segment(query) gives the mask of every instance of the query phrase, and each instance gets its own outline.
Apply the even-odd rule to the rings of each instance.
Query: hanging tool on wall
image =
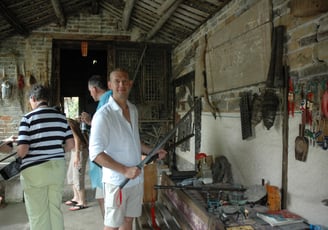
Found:
[[[10,81],[6,79],[6,80],[3,81],[1,85],[1,93],[3,101],[5,99],[9,99],[11,97],[12,89],[12,85]]]
[[[253,128],[262,121],[262,109],[263,97],[256,93],[255,94],[254,92],[253,97],[251,104],[251,120],[252,128]]]
[[[295,94],[294,89],[293,82],[291,78],[289,78],[288,84],[289,82],[288,90],[289,88],[288,93],[288,114],[292,116],[293,117],[294,117],[295,109]],[[288,77],[287,75],[286,77]]]
[[[276,114],[279,104],[279,99],[275,91],[274,87],[279,87],[284,84],[279,80],[283,78],[283,67],[282,63],[283,43],[283,39],[285,30],[285,26],[278,26],[274,28],[272,40],[272,51],[270,64],[268,76],[266,84],[266,89],[264,95],[262,109],[262,114],[263,120],[265,127],[269,130],[273,126]],[[278,75],[280,77],[277,79]]]
[[[300,94],[301,96],[301,104],[300,108],[302,112],[302,121],[300,125],[299,123],[299,136],[296,137],[295,142],[295,159],[301,161],[306,161],[307,156],[309,147],[309,140],[308,138],[304,136],[305,132],[306,116],[307,113],[305,112],[306,106],[306,100],[304,91],[304,87],[302,85]]]
[[[304,132],[305,126],[304,124],[299,124],[299,136],[296,137],[295,142],[295,159],[301,161],[306,161],[307,156],[309,147],[309,142],[308,138],[304,136]]]
[[[325,90],[322,96],[321,101],[321,111],[324,118],[328,118],[328,80],[326,83]]]
[[[241,93],[240,106],[241,123],[242,135],[242,139],[244,140],[252,136],[251,114],[251,107],[250,103],[251,101],[250,96],[251,98],[250,92],[243,92],[245,93]]]
[[[219,110],[217,106],[213,103],[210,101],[208,91],[207,79],[206,62],[206,58],[207,40],[207,34],[205,34],[204,44],[203,48],[201,64],[202,66],[203,81],[204,91],[204,98],[206,103],[209,107],[214,118],[216,119],[217,115],[218,113],[219,115]]]
[[[314,97],[314,96],[313,92],[309,91],[311,92],[307,92],[306,99],[305,111],[306,115],[305,114],[306,120],[305,118],[305,123],[310,125],[311,126],[312,126],[313,118],[312,113],[314,105],[313,103]]]

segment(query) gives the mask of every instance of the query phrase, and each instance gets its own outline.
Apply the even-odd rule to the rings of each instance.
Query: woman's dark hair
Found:
[[[34,86],[33,84],[29,93],[29,97],[33,97],[32,96],[38,101],[43,100],[48,101],[50,95],[50,91],[49,88],[39,84],[35,84]]]

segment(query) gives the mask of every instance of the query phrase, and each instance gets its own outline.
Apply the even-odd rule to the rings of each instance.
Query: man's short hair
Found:
[[[126,74],[127,74],[127,75],[129,78],[130,80],[129,72],[125,69],[121,67],[116,67],[118,68],[113,69],[110,73],[107,78],[108,81],[110,81],[110,76],[111,78],[112,73],[117,72],[122,72]]]
[[[32,96],[38,101],[43,100],[47,101],[49,100],[50,92],[49,88],[44,86],[40,84],[34,84],[31,88],[30,92],[29,93],[29,97],[33,97]]]
[[[93,75],[93,77],[92,75],[88,81],[88,85],[99,88],[100,89],[102,89],[106,91],[107,89],[107,83],[105,77],[104,77],[100,75]]]

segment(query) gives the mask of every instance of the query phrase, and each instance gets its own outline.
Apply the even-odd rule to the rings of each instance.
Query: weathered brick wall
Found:
[[[291,67],[291,76],[296,76],[301,78],[306,77],[313,77],[327,74],[327,55],[326,53],[327,47],[328,31],[328,13],[320,13],[313,16],[305,17],[299,17],[293,16],[290,12],[291,10],[289,5],[282,1],[275,1],[282,4],[277,4],[274,9],[274,21],[275,25],[285,25],[287,29],[286,44],[286,53],[288,57],[288,61],[287,64]]]
[[[307,17],[296,17],[291,14],[290,2],[283,0],[272,0],[272,6],[273,26],[285,25],[287,30],[285,37],[284,52],[286,63],[290,68],[290,75],[296,84],[304,81],[304,85],[308,83],[310,79],[321,79],[326,80],[328,74],[327,59],[328,43],[327,39],[328,33],[328,13],[321,13]],[[172,56],[173,71],[173,76],[178,77],[195,70],[196,60],[196,51],[200,46],[200,39],[207,34],[211,34],[215,30],[222,28],[245,12],[259,1],[250,1],[234,0],[227,5],[219,14],[211,19],[189,38],[187,39],[174,50]],[[265,87],[265,84],[260,84],[254,87],[248,87],[229,90],[222,92],[210,92],[210,100],[219,108],[221,112],[232,112],[239,111],[240,92],[250,91],[257,94],[261,89]],[[255,70],[258,63],[254,63],[254,66],[249,66]],[[202,79],[195,80],[202,83]],[[299,94],[296,94],[297,99],[299,100]]]
[[[23,38],[19,36],[15,36],[0,43],[0,84],[4,79],[2,75],[2,69],[5,73],[5,77],[13,86],[10,98],[4,99],[0,99],[0,139],[14,134],[17,135],[19,122],[21,118],[29,109],[27,94],[28,93],[30,76],[34,76],[38,82],[49,83],[51,73],[52,51],[52,43],[53,39],[90,39],[107,40],[115,36],[129,36],[133,37],[130,32],[122,31],[120,22],[109,14],[105,14],[101,12],[97,15],[93,15],[86,11],[67,19],[67,27],[63,28],[53,23],[41,28],[34,30],[29,37]],[[24,74],[25,86],[23,90],[19,90],[17,84],[17,74]]]

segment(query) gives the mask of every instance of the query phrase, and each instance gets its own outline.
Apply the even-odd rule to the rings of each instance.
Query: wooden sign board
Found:
[[[213,92],[217,92],[252,85],[266,81],[270,64],[271,50],[271,24],[267,22],[267,24],[250,31],[243,35],[212,50],[207,54],[208,58],[207,67],[207,75],[208,85],[212,87]],[[208,88],[209,92],[211,92],[211,87]]]
[[[247,86],[266,81],[268,72],[271,54],[271,47],[272,25],[271,19],[272,7],[269,0],[260,1],[244,13],[228,24],[224,25],[220,24],[213,34],[209,35],[206,50],[206,69],[208,90],[209,94],[241,87]],[[196,60],[196,76],[195,87],[197,96],[203,94],[203,77],[201,74],[199,61],[202,57],[204,49],[204,41],[200,40],[200,48]]]

